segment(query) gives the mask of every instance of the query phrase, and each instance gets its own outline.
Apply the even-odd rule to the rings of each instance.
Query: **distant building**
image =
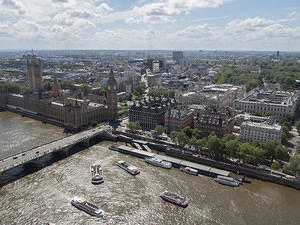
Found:
[[[165,118],[165,114],[169,107],[173,107],[178,104],[177,103],[176,101],[169,99],[163,98],[165,99],[159,98],[151,98],[147,99],[144,99],[133,103],[135,104],[129,108],[129,122],[139,122],[143,130],[154,130],[157,125],[161,125],[164,126]]]
[[[192,110],[191,110],[186,106],[177,106],[173,108],[169,108],[167,112],[165,114],[165,125],[166,133],[171,133],[172,131],[176,131],[178,132],[182,130],[183,128],[188,126],[193,127],[194,125],[194,114]]]
[[[241,110],[245,112],[253,114],[257,112],[263,114],[261,115],[265,115],[268,113],[278,121],[283,117],[288,114],[292,116],[294,115],[298,104],[299,96],[298,92],[285,92],[281,91],[271,90],[260,89],[256,88],[251,91],[244,97],[240,99],[234,101],[233,106],[236,109]]]
[[[158,60],[154,60],[153,62],[152,60],[152,69],[153,73],[156,73],[160,71],[159,61]]]
[[[176,61],[177,64],[179,64],[183,63],[183,52],[181,51],[175,51],[171,54],[173,55],[173,60]]]
[[[190,105],[194,104],[203,105],[214,108],[219,109],[226,107],[231,107],[234,100],[243,97],[246,92],[245,87],[238,86],[234,86],[230,84],[225,84],[217,85],[213,84],[215,85],[206,86],[199,90],[183,94],[178,96],[177,98],[179,103],[186,105]]]
[[[160,74],[147,74],[147,83],[149,87],[155,86],[158,85],[160,86],[161,81],[161,77]]]
[[[221,137],[225,134],[228,133],[232,133],[234,125],[234,121],[233,112],[229,108],[221,110],[216,110],[211,108],[201,107],[201,106],[195,111],[194,124],[194,128],[197,129],[201,130],[205,135],[209,135],[211,132],[215,132],[217,136]]]

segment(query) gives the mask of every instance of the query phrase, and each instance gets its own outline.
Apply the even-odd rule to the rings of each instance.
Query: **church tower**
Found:
[[[114,77],[113,71],[111,68],[111,70],[107,84],[107,99],[108,111],[109,119],[112,120],[116,119],[118,111],[117,106],[117,83]]]
[[[41,59],[32,53],[32,55],[28,55],[27,58],[27,71],[28,83],[29,89],[33,92],[41,92],[43,88],[42,79],[42,66]]]

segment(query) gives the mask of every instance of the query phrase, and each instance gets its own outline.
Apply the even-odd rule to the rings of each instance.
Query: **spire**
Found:
[[[110,78],[114,78],[113,68],[111,68],[110,75],[109,76]]]

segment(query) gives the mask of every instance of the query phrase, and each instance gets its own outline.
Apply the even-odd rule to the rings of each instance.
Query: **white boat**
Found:
[[[186,207],[188,206],[188,203],[185,198],[174,193],[168,192],[169,191],[164,191],[160,196],[162,199],[166,201],[174,204],[185,208]]]
[[[85,198],[78,197],[74,197],[71,202],[72,205],[81,210],[93,216],[100,217],[104,216],[103,215],[103,213],[101,209],[100,209],[96,206],[88,202],[87,202]]]
[[[119,167],[125,170],[129,173],[133,175],[136,175],[140,173],[140,171],[135,166],[127,164],[125,161],[121,160],[122,161],[118,161],[117,164]]]
[[[194,169],[190,167],[180,167],[180,170],[186,173],[197,176],[198,174],[198,170]]]
[[[229,177],[218,175],[216,179],[215,177],[215,181],[219,182],[218,183],[234,187],[238,187],[240,184],[240,182],[231,177]]]
[[[172,163],[164,160],[158,159],[160,158],[152,157],[147,157],[149,158],[145,158],[145,160],[146,162],[155,166],[156,166],[169,169],[172,168]]]

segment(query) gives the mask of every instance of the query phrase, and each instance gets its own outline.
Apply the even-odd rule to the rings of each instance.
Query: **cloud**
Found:
[[[11,16],[12,15],[14,16],[19,15],[17,16],[24,15],[26,12],[26,10],[23,4],[22,3],[15,0],[4,0],[0,1],[0,14]]]
[[[140,7],[134,7],[132,11],[133,11],[133,16],[127,19],[126,22],[131,23],[161,23],[173,20],[173,17],[181,15],[186,14],[191,10],[195,8],[206,8],[219,7],[230,0],[164,0],[164,1],[153,3],[149,3],[144,5]]]
[[[66,3],[70,0],[51,0],[55,3]]]
[[[294,11],[292,12],[285,18],[277,20],[277,22],[286,22],[299,21],[300,19],[300,13],[296,12],[298,11]]]
[[[225,27],[213,27],[206,24],[195,26],[190,26],[182,30],[176,32],[175,39],[180,39],[182,43],[189,43],[190,46],[194,46],[198,43],[205,44],[209,46],[215,46],[215,49],[229,49],[227,48],[246,49],[252,48],[261,49],[273,49],[276,45],[281,46],[287,46],[287,43],[293,43],[293,48],[296,44],[300,45],[300,26],[296,27],[289,27],[279,23],[275,20],[270,20],[258,17],[250,18],[229,21]]]

